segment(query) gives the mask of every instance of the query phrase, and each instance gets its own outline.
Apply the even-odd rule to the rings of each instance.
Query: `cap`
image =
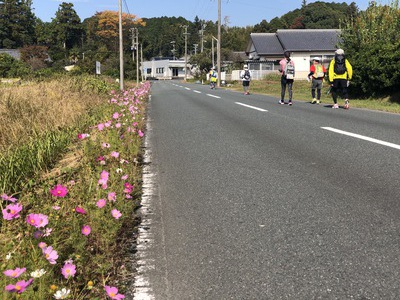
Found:
[[[320,58],[318,57],[313,57],[312,60],[315,61],[320,61]]]
[[[344,55],[344,50],[342,49],[337,49],[335,53],[339,55]]]
[[[244,69],[248,69],[248,65],[244,65]]]

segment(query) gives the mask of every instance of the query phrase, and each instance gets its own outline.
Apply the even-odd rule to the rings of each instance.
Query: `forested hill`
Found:
[[[245,27],[231,27],[224,25],[222,28],[223,32],[222,48],[234,51],[243,51],[247,45],[250,32],[276,32],[277,29],[330,29],[339,28],[342,22],[358,14],[358,9],[355,3],[349,5],[345,3],[325,2],[319,1],[302,6],[304,7],[291,11],[279,17],[276,17],[269,21],[263,20],[257,25]],[[147,25],[140,29],[144,43],[144,51],[146,58],[161,56],[165,57],[172,56],[182,56],[184,52],[184,33],[183,25],[188,25],[188,44],[191,53],[200,52],[201,45],[206,48],[211,48],[211,44],[212,36],[217,37],[217,22],[201,20],[196,17],[194,21],[187,20],[181,17],[162,17],[158,18],[143,18]]]

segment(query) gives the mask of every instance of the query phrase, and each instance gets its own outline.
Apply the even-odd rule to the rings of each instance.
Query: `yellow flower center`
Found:
[[[17,285],[15,285],[15,288],[17,291],[21,290],[21,286]]]
[[[117,296],[116,295],[115,293],[111,292],[110,291],[110,296],[113,297]]]

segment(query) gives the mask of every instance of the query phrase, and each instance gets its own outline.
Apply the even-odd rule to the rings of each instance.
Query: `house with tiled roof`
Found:
[[[305,79],[308,73],[313,57],[319,57],[326,67],[334,56],[334,53],[338,46],[340,31],[339,29],[280,29],[275,33],[251,33],[246,51],[248,58],[246,62],[253,73],[255,78],[264,76],[264,74],[277,71],[279,67],[279,62],[283,57],[284,51],[290,51],[292,60],[294,61],[296,68],[296,78]]]

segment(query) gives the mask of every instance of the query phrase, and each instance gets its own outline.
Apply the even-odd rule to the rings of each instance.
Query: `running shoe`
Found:
[[[290,106],[292,106],[293,102],[292,104],[292,101],[289,101],[288,104]]]
[[[280,104],[282,105],[285,104],[283,100],[280,100],[279,103]]]
[[[319,104],[322,102],[319,100],[317,100],[316,103]]]
[[[345,100],[344,109],[349,109],[349,100],[347,99]]]
[[[316,98],[313,98],[311,102],[311,104],[313,104],[317,103],[317,102]]]
[[[337,109],[339,108],[338,104],[336,102],[332,107],[332,108]]]

